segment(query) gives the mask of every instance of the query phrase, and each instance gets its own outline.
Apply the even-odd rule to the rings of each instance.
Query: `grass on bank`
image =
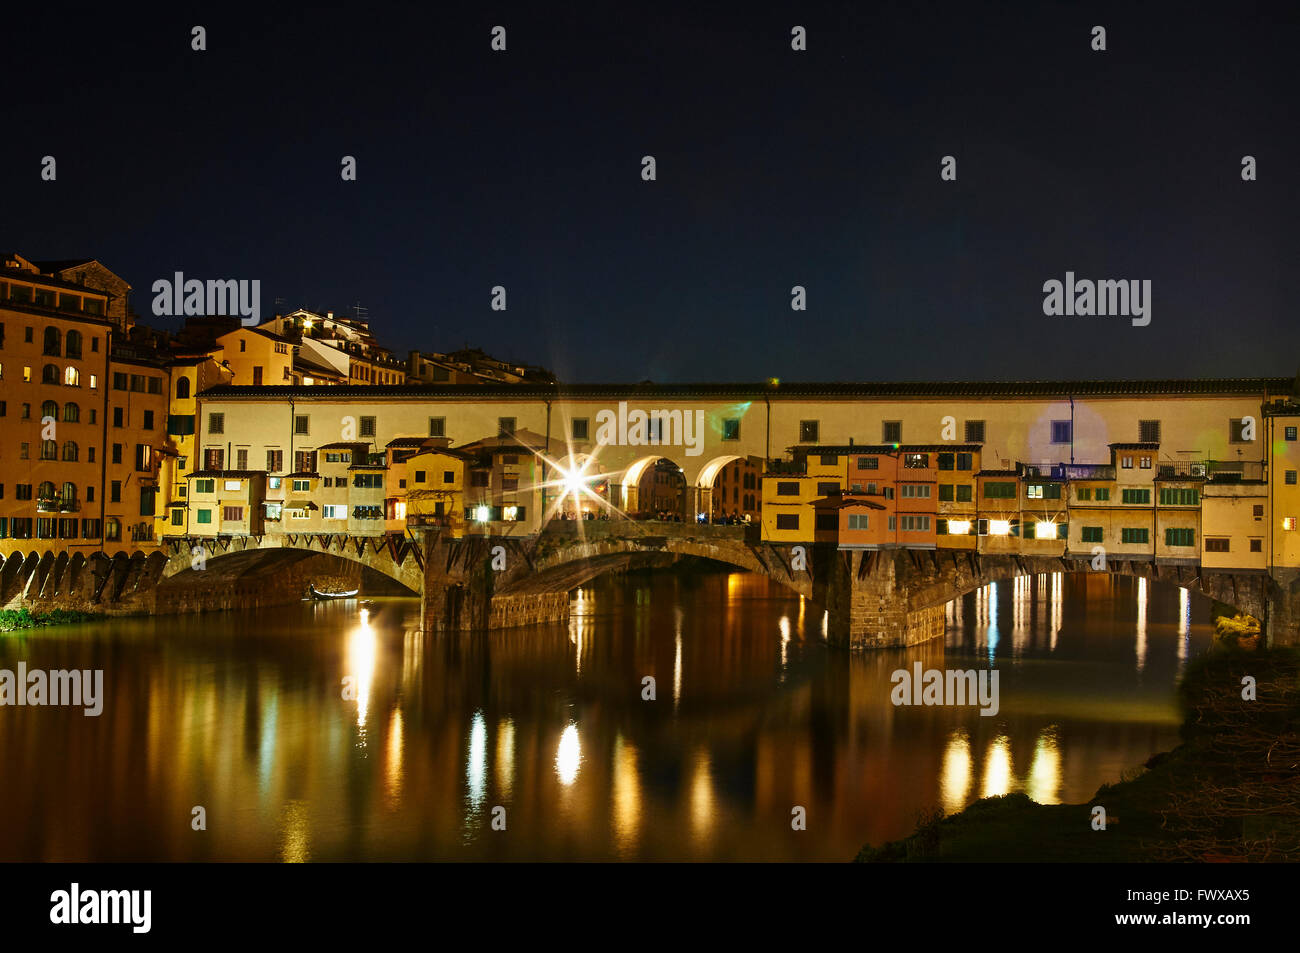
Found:
[[[1087,804],[1041,805],[1020,793],[984,799],[945,819],[938,810],[922,817],[916,832],[901,840],[861,849],[857,862],[1009,861],[1013,862],[1294,861],[1300,860],[1300,652],[1289,649],[1250,651],[1226,644],[1190,664],[1178,691],[1183,712],[1182,743],[1172,751],[1159,754],[1115,784],[1103,785]],[[1093,830],[1095,805],[1106,809],[1106,830]]]
[[[25,608],[13,610],[0,610],[0,632],[13,632],[43,626],[89,621],[100,618],[94,614],[73,610],[54,609],[48,612],[33,613]]]

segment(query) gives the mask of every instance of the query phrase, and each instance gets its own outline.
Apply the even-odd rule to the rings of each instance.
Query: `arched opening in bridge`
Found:
[[[544,519],[576,520],[606,519],[611,517],[618,501],[611,499],[612,475],[601,473],[595,456],[590,454],[572,453],[555,463],[550,478],[542,487]]]
[[[616,482],[612,489],[616,505],[630,518],[638,520],[664,520],[674,522],[684,522],[694,517],[688,507],[688,485],[682,467],[666,457],[646,456],[634,462],[615,478]]]
[[[761,522],[761,494],[762,460],[757,457],[745,457],[735,454],[718,456],[704,465],[696,482],[696,518],[711,523],[731,524],[750,523],[758,526]]]

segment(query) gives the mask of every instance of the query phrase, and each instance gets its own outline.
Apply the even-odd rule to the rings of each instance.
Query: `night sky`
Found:
[[[182,4],[155,14],[114,3],[84,15],[65,5],[15,7],[5,15],[4,249],[38,259],[95,257],[133,283],[132,307],[149,323],[175,328],[178,320],[150,316],[153,280],[172,277],[261,279],[263,312],[367,306],[376,337],[399,353],[478,346],[499,357],[547,365],[565,381],[936,380],[1295,375],[1300,362],[1294,267],[1300,259],[1300,148],[1296,99],[1300,43],[1295,5],[1041,4],[745,4],[724,12],[658,4],[353,4],[335,11]],[[1152,324],[1134,328],[1127,317],[1045,317],[1042,284],[1070,270],[1083,277],[1151,280]],[[40,181],[41,156],[57,158],[57,182]],[[491,286],[506,286],[508,311],[490,310]],[[940,181],[942,156],[957,157],[957,182]],[[341,156],[357,157],[357,182],[341,181]],[[1242,156],[1256,156],[1259,181],[1241,181]],[[793,25],[808,28],[808,51],[790,50]],[[489,49],[493,25],[507,27],[507,52]],[[808,311],[790,310],[793,285],[806,286]],[[641,181],[641,156],[655,156],[658,181]],[[193,25],[207,28],[207,52],[190,50]],[[1092,26],[1106,26],[1107,51],[1090,49]]]

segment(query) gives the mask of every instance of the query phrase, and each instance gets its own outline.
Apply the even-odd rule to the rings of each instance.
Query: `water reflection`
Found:
[[[1026,577],[987,587],[947,606],[946,637],[912,649],[849,655],[824,642],[825,609],[754,576],[642,575],[610,580],[574,593],[571,622],[485,634],[421,635],[414,600],[379,600],[363,615],[354,601],[175,619],[130,619],[46,629],[0,643],[0,667],[105,668],[106,702],[99,719],[60,709],[8,709],[0,720],[0,758],[10,777],[42,780],[0,785],[0,860],[679,859],[848,859],[860,845],[907,834],[921,809],[959,810],[974,797],[1020,791],[1044,803],[1080,802],[1124,770],[1177,743],[1176,677],[1209,640],[1208,604],[1192,591],[1099,574]],[[1001,693],[998,715],[983,718],[974,707],[894,707],[889,700],[892,672],[918,662],[926,668],[998,669]],[[671,672],[673,702],[642,700],[640,679],[651,674],[664,686]],[[220,819],[200,839],[188,827],[195,803]],[[791,807],[808,808],[808,831],[788,837]],[[509,838],[490,829],[496,804],[509,809]],[[352,678],[356,696],[340,697],[343,678]]]

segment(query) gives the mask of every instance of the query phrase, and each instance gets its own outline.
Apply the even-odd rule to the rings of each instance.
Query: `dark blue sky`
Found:
[[[261,279],[264,308],[368,306],[375,334],[398,351],[479,346],[498,356],[545,364],[569,381],[1005,379],[1292,375],[1300,362],[1300,326],[1294,305],[1298,245],[1297,22],[1294,5],[1083,4],[803,4],[706,12],[698,6],[450,3],[282,12],[276,6],[195,5],[152,14],[116,4],[93,14],[17,9],[7,14],[3,232],[12,251],[38,258],[96,257],[134,283],[134,310],[149,313],[152,281],[182,270],[188,277]],[[1141,329],[1118,317],[1044,317],[1042,283],[1070,270],[1082,277],[1152,280],[1152,324]],[[790,51],[792,25],[808,27],[808,52]],[[1240,180],[1241,156],[1257,156],[1259,181]],[[491,52],[489,30],[507,26],[508,52]],[[808,312],[790,311],[792,285],[807,287]],[[57,157],[58,181],[40,182],[40,158]],[[507,287],[508,311],[489,310],[491,286]],[[208,51],[190,51],[190,27],[207,27]],[[358,181],[340,181],[341,156],[357,157]],[[657,157],[658,181],[640,180],[640,157]],[[958,181],[940,181],[940,158],[956,156]],[[1107,52],[1089,49],[1093,24],[1107,27]]]

